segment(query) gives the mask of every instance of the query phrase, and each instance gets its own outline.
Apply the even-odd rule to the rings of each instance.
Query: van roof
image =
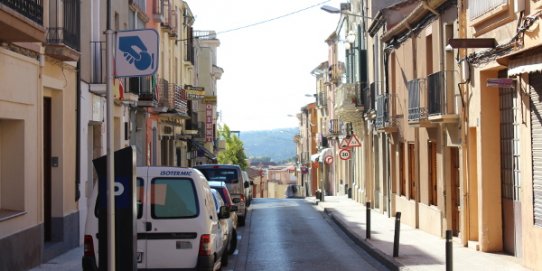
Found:
[[[239,165],[223,164],[204,164],[200,165],[197,165],[193,167],[196,168],[229,168],[233,168],[240,169],[240,167]]]

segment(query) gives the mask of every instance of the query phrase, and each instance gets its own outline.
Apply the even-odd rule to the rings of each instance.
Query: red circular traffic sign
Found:
[[[345,160],[347,160],[351,158],[351,152],[347,149],[342,149],[339,151],[339,155],[340,159]]]
[[[329,155],[327,155],[324,159],[325,163],[328,164],[328,165],[333,163],[333,156]]]

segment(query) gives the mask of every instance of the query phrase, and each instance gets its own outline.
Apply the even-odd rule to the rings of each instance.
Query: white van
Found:
[[[137,240],[137,270],[154,269],[220,270],[222,254],[226,253],[222,238],[222,231],[219,219],[229,217],[229,209],[224,205],[217,214],[211,190],[205,177],[197,170],[189,168],[159,167],[137,167],[137,219],[136,223],[138,235]],[[98,190],[95,186],[92,197],[92,204],[89,209],[85,231],[85,249],[83,259],[83,270],[95,270],[99,265],[98,237],[98,221],[95,210]]]

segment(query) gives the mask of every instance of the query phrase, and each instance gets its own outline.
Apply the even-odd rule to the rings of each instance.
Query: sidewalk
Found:
[[[393,248],[395,229],[395,217],[388,218],[387,215],[371,211],[371,239],[366,239],[366,210],[365,206],[344,196],[326,196],[324,202],[320,202],[314,207],[328,214],[356,243],[365,248],[375,257],[393,270],[414,270],[418,271],[433,270],[446,270],[445,239],[427,233],[421,230],[415,229],[404,224],[400,225],[399,257],[393,258]],[[453,270],[529,270],[521,265],[515,257],[507,255],[481,252],[463,246],[457,242],[453,242]],[[307,201],[316,203],[315,197],[307,197]]]
[[[73,249],[59,256],[54,258],[48,262],[40,265],[29,270],[32,271],[78,271],[82,270],[82,265],[83,245]]]

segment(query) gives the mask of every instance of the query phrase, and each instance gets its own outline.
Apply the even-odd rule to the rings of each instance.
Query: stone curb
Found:
[[[324,213],[330,217],[341,229],[346,235],[352,239],[352,241],[362,248],[369,254],[385,266],[392,270],[396,271],[401,270],[409,270],[409,269],[385,253],[375,247],[367,241],[349,230],[347,225],[342,219],[337,216],[333,214],[333,208],[324,207]]]

